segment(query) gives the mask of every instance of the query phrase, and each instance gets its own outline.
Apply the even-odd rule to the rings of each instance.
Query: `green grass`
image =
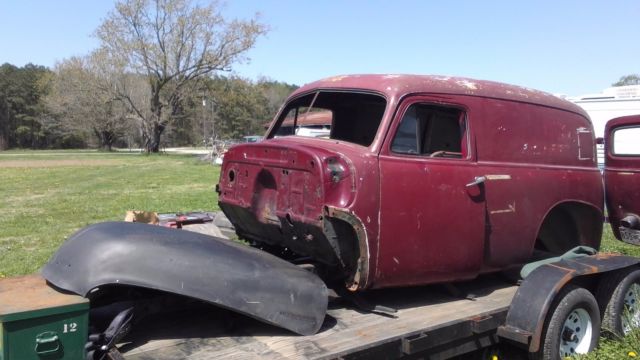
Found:
[[[574,357],[575,359],[584,360],[607,360],[634,359],[640,358],[640,329],[638,329],[621,339],[617,339],[606,337],[601,338],[597,349],[588,354]]]
[[[610,226],[606,223],[604,232],[600,251],[605,252],[613,252],[631,256],[640,257],[640,247],[628,244],[621,241],[616,240],[611,230]]]
[[[82,227],[97,222],[123,219],[127,210],[145,210],[163,212],[198,210],[217,211],[217,196],[213,190],[218,178],[219,169],[192,156],[166,155],[147,155],[124,153],[103,153],[92,151],[10,151],[0,153],[0,277],[33,273],[41,267],[66,238]]]

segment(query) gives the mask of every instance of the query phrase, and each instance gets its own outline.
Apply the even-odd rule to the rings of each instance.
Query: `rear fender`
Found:
[[[315,275],[265,252],[227,240],[196,233],[137,223],[109,222],[93,225],[82,229],[67,240],[45,266],[41,274],[52,284],[62,289],[86,296],[95,288],[107,285],[128,285],[159,290],[199,299],[292,331],[304,335],[316,333],[322,324],[326,311],[328,298],[326,285]]]

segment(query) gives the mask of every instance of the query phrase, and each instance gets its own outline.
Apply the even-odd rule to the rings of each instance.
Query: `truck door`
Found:
[[[472,139],[469,135],[468,110],[454,102],[452,98],[415,97],[408,99],[401,104],[379,155],[380,177],[380,234],[377,281],[378,285],[409,285],[461,279],[476,276],[480,269],[483,253],[484,219],[484,203],[477,187],[465,187],[476,172],[472,151]]]
[[[606,202],[610,224],[617,239],[640,246],[640,115],[634,115],[617,118],[609,121],[605,128],[605,164],[604,175]]]

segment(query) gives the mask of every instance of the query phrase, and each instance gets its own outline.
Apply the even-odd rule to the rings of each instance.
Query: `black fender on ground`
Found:
[[[303,335],[315,334],[319,329],[325,316],[328,299],[328,291],[323,281],[312,273],[265,252],[227,240],[187,231],[171,229],[147,224],[120,222],[107,222],[92,225],[82,229],[68,239],[53,256],[42,270],[42,274],[50,283],[62,289],[86,296],[95,288],[107,285],[128,285],[159,290],[199,299],[252,317]]]
[[[608,254],[599,254],[595,255],[563,260],[553,263],[542,265],[529,274],[522,282],[514,297],[508,312],[505,324],[498,328],[498,336],[522,345],[531,352],[537,352],[540,347],[541,338],[547,315],[554,300],[563,288],[566,285],[576,278],[583,276],[594,275],[638,265],[640,263],[640,259],[627,256]]]

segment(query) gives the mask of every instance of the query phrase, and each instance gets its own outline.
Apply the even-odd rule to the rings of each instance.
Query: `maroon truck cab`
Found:
[[[612,229],[617,238],[636,245],[640,245],[640,119],[640,115],[636,115],[614,119],[608,122],[605,129],[605,168],[604,173],[606,188],[606,194],[608,214]]]
[[[546,93],[494,82],[451,77],[395,75],[353,75],[325,79],[304,86],[291,95],[267,131],[265,142],[235,146],[226,153],[219,184],[219,205],[237,229],[237,234],[259,247],[295,263],[312,263],[326,279],[344,281],[351,290],[413,285],[470,279],[482,273],[509,268],[539,258],[560,254],[580,244],[599,248],[603,222],[603,180],[597,167],[593,128],[587,115],[580,107]],[[332,115],[329,139],[286,135],[278,131],[285,120],[296,119],[321,111]]]

